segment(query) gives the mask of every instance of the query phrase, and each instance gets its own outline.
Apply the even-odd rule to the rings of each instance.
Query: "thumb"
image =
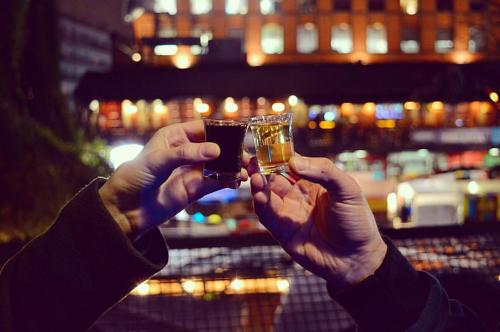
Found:
[[[340,201],[355,201],[363,199],[362,191],[358,184],[352,177],[341,171],[334,165],[332,161],[326,158],[316,158],[297,156],[295,156],[290,159],[289,163],[292,170],[294,172],[301,177],[309,181],[319,184],[324,187],[335,200]]]

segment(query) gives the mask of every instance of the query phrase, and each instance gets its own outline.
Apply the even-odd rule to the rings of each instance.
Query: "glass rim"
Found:
[[[250,122],[248,118],[240,119],[220,119],[204,118],[203,120],[204,124],[209,124],[222,125],[246,125]]]
[[[272,114],[255,116],[250,118],[249,121],[250,124],[260,123],[264,123],[280,121],[291,121],[293,113],[291,112],[285,112],[287,113],[277,114]]]

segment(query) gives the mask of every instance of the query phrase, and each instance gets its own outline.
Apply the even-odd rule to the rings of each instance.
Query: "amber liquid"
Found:
[[[251,126],[254,137],[257,158],[260,170],[264,174],[268,174],[285,170],[288,163],[288,161],[293,154],[293,146],[290,131],[290,124],[286,122],[281,123],[270,123],[255,124]]]

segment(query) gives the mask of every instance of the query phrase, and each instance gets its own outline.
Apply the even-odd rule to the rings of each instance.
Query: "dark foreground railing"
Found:
[[[326,293],[324,281],[299,267],[265,234],[221,238],[170,239],[170,260],[168,265],[151,280],[138,286],[133,293],[101,318],[94,327],[93,331],[212,331],[216,332],[233,331],[315,331],[356,331],[355,323],[342,307],[330,299]],[[467,227],[453,227],[383,231],[390,235],[402,252],[416,268],[434,273],[441,281],[451,296],[466,304],[478,313],[492,331],[500,313],[500,226],[496,225],[475,225]]]

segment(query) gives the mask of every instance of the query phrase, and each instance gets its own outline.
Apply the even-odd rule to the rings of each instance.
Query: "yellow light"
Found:
[[[294,95],[290,95],[288,98],[288,102],[290,106],[294,106],[297,105],[298,101],[298,97]]]
[[[265,105],[266,101],[267,100],[263,97],[259,97],[257,100],[258,105],[262,105],[261,106]]]
[[[285,109],[285,105],[283,103],[279,102],[275,103],[273,103],[272,106],[272,110],[275,112],[283,112]]]
[[[472,61],[472,56],[469,52],[465,51],[457,51],[453,54],[452,55],[452,59],[455,63],[460,64],[464,64]]]
[[[149,294],[150,287],[147,281],[140,284],[134,289],[134,293],[138,295],[144,296]]]
[[[378,120],[376,124],[378,128],[395,128],[396,124],[395,120]]]
[[[218,214],[212,214],[207,217],[208,224],[220,224],[222,221],[222,217]]]
[[[349,115],[354,111],[354,107],[352,103],[342,103],[340,107],[343,115],[345,116]]]
[[[203,102],[201,98],[198,98],[194,99],[193,103],[195,111],[199,113],[208,113],[210,109],[209,105]]]
[[[499,101],[499,97],[498,93],[494,92],[490,92],[489,94],[489,98],[494,102],[495,102],[495,103]]]
[[[304,26],[305,29],[308,30],[312,30],[316,27],[315,26],[314,24],[309,22],[310,23],[306,23]]]
[[[224,108],[227,113],[234,113],[238,111],[238,106],[235,102],[233,98],[229,97],[225,99]]]
[[[475,181],[471,181],[468,185],[468,190],[470,194],[474,195],[478,193],[479,191],[479,186],[477,182]]]
[[[124,100],[122,103],[122,109],[124,113],[129,115],[137,113],[138,110],[136,106],[129,100]]]
[[[288,292],[290,287],[290,282],[286,279],[278,279],[276,283],[277,287],[277,289],[281,292]]]
[[[431,108],[435,110],[438,110],[443,109],[444,105],[443,102],[439,101],[435,101],[431,103]]]
[[[408,110],[417,110],[418,108],[418,104],[416,102],[412,101],[408,101],[404,103],[404,108]]]
[[[376,107],[375,103],[371,102],[366,102],[368,103],[365,103],[363,107],[364,107],[365,112],[374,113],[376,109]]]
[[[134,53],[133,53],[131,57],[132,61],[136,62],[140,62],[142,58],[140,53],[136,52]]]
[[[190,294],[194,292],[196,288],[196,284],[193,280],[189,279],[182,282],[182,288],[183,288],[185,292],[190,293]]]
[[[336,123],[332,121],[320,121],[319,126],[322,129],[331,129],[335,128]]]
[[[232,280],[230,286],[234,291],[241,291],[245,285],[244,281],[240,279],[236,278]]]
[[[154,113],[158,114],[162,114],[166,113],[167,109],[166,108],[163,104],[163,102],[159,99],[157,99],[153,101],[153,109]]]
[[[96,99],[92,100],[89,104],[89,109],[94,112],[98,112],[99,110],[99,104],[98,100],[94,100]]]
[[[308,124],[308,128],[311,129],[316,129],[317,127],[317,123],[314,121],[309,121]]]
[[[264,62],[265,57],[263,54],[257,53],[253,53],[255,54],[248,54],[247,59],[247,63],[251,66],[261,66]]]
[[[180,69],[185,69],[190,68],[193,62],[193,58],[191,54],[178,54],[173,58],[173,62],[176,67]]]
[[[393,192],[387,195],[387,211],[388,215],[393,216],[395,216],[397,213],[397,195]]]

